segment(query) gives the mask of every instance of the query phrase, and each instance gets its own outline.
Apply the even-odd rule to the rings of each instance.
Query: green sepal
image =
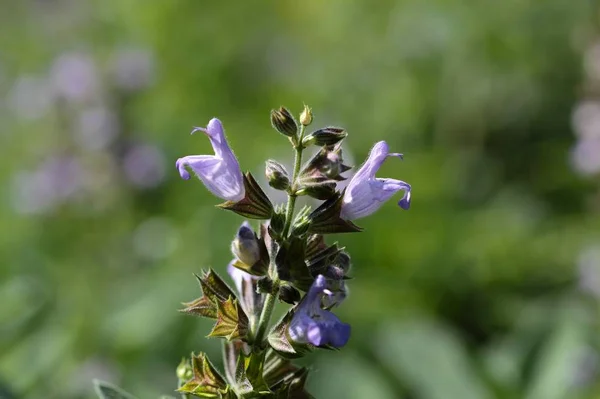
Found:
[[[291,235],[298,237],[302,237],[305,236],[309,229],[311,220],[309,219],[310,209],[312,209],[308,206],[304,206],[297,214],[292,224]]]
[[[273,206],[269,199],[260,186],[249,171],[244,175],[245,197],[237,202],[231,201],[227,201],[216,206],[221,207],[219,208],[230,210],[245,217],[253,219],[270,219],[273,213]]]
[[[320,274],[324,274],[328,267],[334,263],[339,254],[344,248],[339,248],[335,242],[334,244],[330,246],[323,249],[306,260],[306,264],[309,271],[311,275],[315,277]]]
[[[270,118],[272,126],[276,130],[280,133],[288,137],[295,143],[297,140],[296,135],[297,137],[298,126],[293,116],[286,107],[281,106],[276,110],[271,110]]]
[[[267,340],[271,348],[284,358],[291,359],[302,357],[311,351],[313,346],[309,344],[301,344],[292,342],[290,338],[289,339],[288,328],[294,314],[293,309],[286,313],[283,317],[273,328],[268,335]]]
[[[347,137],[347,132],[343,128],[335,127],[326,127],[315,131],[305,136],[302,141],[302,145],[306,147],[313,144],[319,146],[332,146],[338,143],[342,140]]]
[[[310,273],[304,261],[305,257],[306,240],[293,236],[286,242],[282,243],[277,252],[275,259],[275,263],[277,268],[277,272],[280,279],[291,282],[297,287],[304,291],[308,290],[314,279]]]
[[[267,348],[263,371],[263,376],[267,384],[272,387],[279,382],[287,378],[298,370],[299,368],[292,363],[289,359],[283,357],[271,348]]]
[[[94,380],[94,389],[96,393],[100,399],[136,399],[136,397],[126,392],[120,388],[112,384],[102,381],[98,380]]]
[[[352,168],[344,164],[343,163],[342,149],[338,142],[338,145],[332,146],[325,146],[310,159],[303,167],[300,173],[300,179],[319,177],[325,177],[337,181],[342,181],[347,179],[340,175]]]
[[[327,200],[336,194],[336,181],[323,176],[315,176],[317,177],[301,178],[298,181],[299,188],[296,192],[297,195],[306,195],[319,200]]]
[[[247,336],[249,323],[248,318],[238,301],[232,297],[229,297],[226,301],[222,302],[221,301],[217,302],[217,322],[209,334],[208,337],[221,337],[229,340],[236,339],[243,339]]]
[[[183,303],[186,308],[179,310],[183,312],[215,319],[217,318],[217,303],[226,300],[231,297],[235,297],[235,295],[226,283],[211,269],[201,276],[194,274],[200,284],[203,296],[191,302]]]
[[[307,258],[311,258],[319,252],[328,247],[325,241],[324,236],[319,234],[313,234],[308,237],[306,247],[305,254]]]
[[[271,388],[276,392],[275,399],[310,399],[314,397],[305,391],[305,386],[308,375],[308,369],[304,368],[301,368],[292,373],[276,384]]]
[[[340,216],[343,194],[339,192],[322,204],[309,215],[311,222],[309,229],[310,233],[325,234],[338,233],[359,232],[363,230],[350,221],[342,219]]]
[[[235,375],[235,392],[243,397],[257,397],[266,396],[272,393],[267,384],[263,376],[263,368],[266,351],[259,352],[254,352],[247,356],[244,353],[240,352],[237,360],[237,365]]]
[[[281,205],[276,206],[268,227],[268,234],[276,240],[279,241],[281,238],[285,223],[285,208]]]
[[[197,356],[192,355],[192,360],[193,378],[183,384],[177,391],[190,394],[204,398],[221,398],[234,399],[229,387],[222,376],[218,372],[208,359],[206,353],[201,353]]]

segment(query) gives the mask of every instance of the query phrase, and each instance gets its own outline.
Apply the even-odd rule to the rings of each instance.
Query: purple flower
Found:
[[[397,192],[403,190],[404,195],[397,205],[406,210],[410,208],[410,196],[411,186],[403,181],[386,178],[376,178],[375,175],[387,157],[392,156],[402,158],[402,154],[394,153],[389,153],[389,149],[386,141],[380,141],[374,145],[367,160],[349,182],[344,194],[341,212],[340,216],[344,219],[349,220],[353,220],[367,216],[373,213],[381,207],[381,205]]]
[[[182,178],[186,180],[190,179],[190,173],[186,170],[186,166],[192,169],[202,181],[209,191],[218,197],[227,200],[237,202],[245,197],[245,192],[242,173],[238,162],[227,142],[222,124],[217,118],[213,118],[209,122],[206,128],[197,127],[191,132],[201,131],[205,133],[210,139],[215,155],[193,155],[177,159],[176,165]]]
[[[343,346],[347,343],[350,336],[350,325],[341,322],[338,317],[329,311],[322,309],[322,304],[324,297],[332,294],[327,285],[327,281],[323,275],[318,275],[311,287],[301,302],[298,306],[289,326],[288,332],[292,340],[299,343],[309,343],[316,346],[330,345],[338,348]]]

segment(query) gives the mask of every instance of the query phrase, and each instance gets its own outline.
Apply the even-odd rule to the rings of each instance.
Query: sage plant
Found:
[[[307,134],[307,127],[312,124],[313,114],[305,105],[298,122],[284,106],[271,112],[272,127],[288,139],[296,155],[291,175],[282,164],[274,160],[266,161],[266,176],[271,187],[287,192],[286,205],[274,205],[250,173],[242,173],[239,163],[227,141],[222,123],[216,118],[210,120],[207,126],[195,128],[192,133],[200,132],[208,136],[214,150],[213,155],[189,155],[177,160],[176,165],[181,177],[187,180],[195,174],[212,194],[226,201],[218,206],[247,218],[261,220],[256,232],[246,220],[240,226],[230,246],[234,257],[228,267],[217,271],[210,269],[196,276],[202,291],[202,297],[184,304],[183,312],[216,320],[208,336],[223,339],[224,373],[219,372],[204,353],[194,354],[177,367],[178,390],[185,399],[191,395],[207,398],[310,398],[304,387],[309,370],[294,365],[291,361],[317,349],[339,349],[348,343],[352,327],[339,319],[331,310],[342,303],[347,294],[346,286],[351,262],[349,254],[336,243],[328,245],[324,236],[334,233],[349,233],[362,231],[353,221],[373,213],[397,192],[404,192],[398,206],[409,209],[411,185],[399,180],[376,177],[377,171],[388,157],[403,157],[397,153],[390,153],[386,142],[380,141],[373,146],[367,159],[342,191],[337,190],[337,183],[346,179],[342,175],[351,168],[343,163],[341,144],[348,132],[338,127],[324,127]],[[304,195],[323,201],[315,210],[305,207],[295,212],[296,199]],[[271,325],[271,317],[277,300],[290,305],[282,319]],[[303,153],[311,145],[320,149],[303,165]],[[230,276],[234,289],[221,277],[226,269]]]

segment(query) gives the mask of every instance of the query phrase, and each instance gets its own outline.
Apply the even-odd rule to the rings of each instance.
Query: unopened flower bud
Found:
[[[294,304],[299,302],[301,298],[300,292],[295,288],[291,286],[287,285],[282,285],[279,290],[278,296],[280,300],[289,304]]]
[[[305,104],[302,112],[300,116],[300,121],[302,125],[307,126],[311,124],[313,119],[313,116],[311,108],[310,108]]]
[[[271,110],[271,122],[273,127],[280,133],[286,136],[291,137],[296,137],[297,132],[298,128],[297,124],[292,115],[285,107],[281,107],[277,110]]]
[[[193,376],[193,371],[189,363],[186,359],[182,359],[176,370],[176,372],[177,378],[181,381],[186,381],[190,380]]]
[[[284,166],[281,164],[273,160],[267,160],[266,165],[265,174],[268,180],[269,185],[274,188],[280,190],[285,190],[289,187],[290,183],[289,176]]]
[[[285,222],[285,212],[282,207],[278,207],[273,214],[270,221],[268,229],[269,234],[272,238],[276,240],[280,239],[282,234]]]
[[[251,266],[257,263],[260,259],[260,250],[258,238],[250,226],[248,222],[244,222],[240,227],[231,245],[231,250],[234,256],[245,264]]]
[[[347,133],[344,129],[336,127],[325,127],[327,128],[320,129],[310,134],[303,138],[302,143],[303,147],[307,147],[312,144],[320,146],[328,146],[335,145],[346,137]]]

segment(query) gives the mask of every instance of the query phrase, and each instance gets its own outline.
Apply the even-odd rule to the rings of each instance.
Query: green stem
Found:
[[[270,266],[270,274],[273,281],[273,293],[267,294],[259,317],[257,330],[254,336],[254,344],[262,347],[262,342],[271,318],[280,282],[277,275],[275,263],[273,259]],[[301,168],[303,147],[302,143],[305,127],[303,124],[300,130],[298,139],[295,146],[295,157],[294,166],[291,184],[291,189],[288,194],[288,198],[284,228],[282,234],[282,239],[286,240],[291,226],[296,200],[296,181]]]
[[[283,239],[286,239],[291,225],[296,199],[296,182],[300,169],[302,161],[302,156],[303,150],[302,143],[305,127],[306,126],[302,125],[297,143],[298,143],[295,147],[295,157],[293,173],[291,184],[291,189],[288,195],[288,200],[286,212],[286,216],[284,228],[282,234]]]

